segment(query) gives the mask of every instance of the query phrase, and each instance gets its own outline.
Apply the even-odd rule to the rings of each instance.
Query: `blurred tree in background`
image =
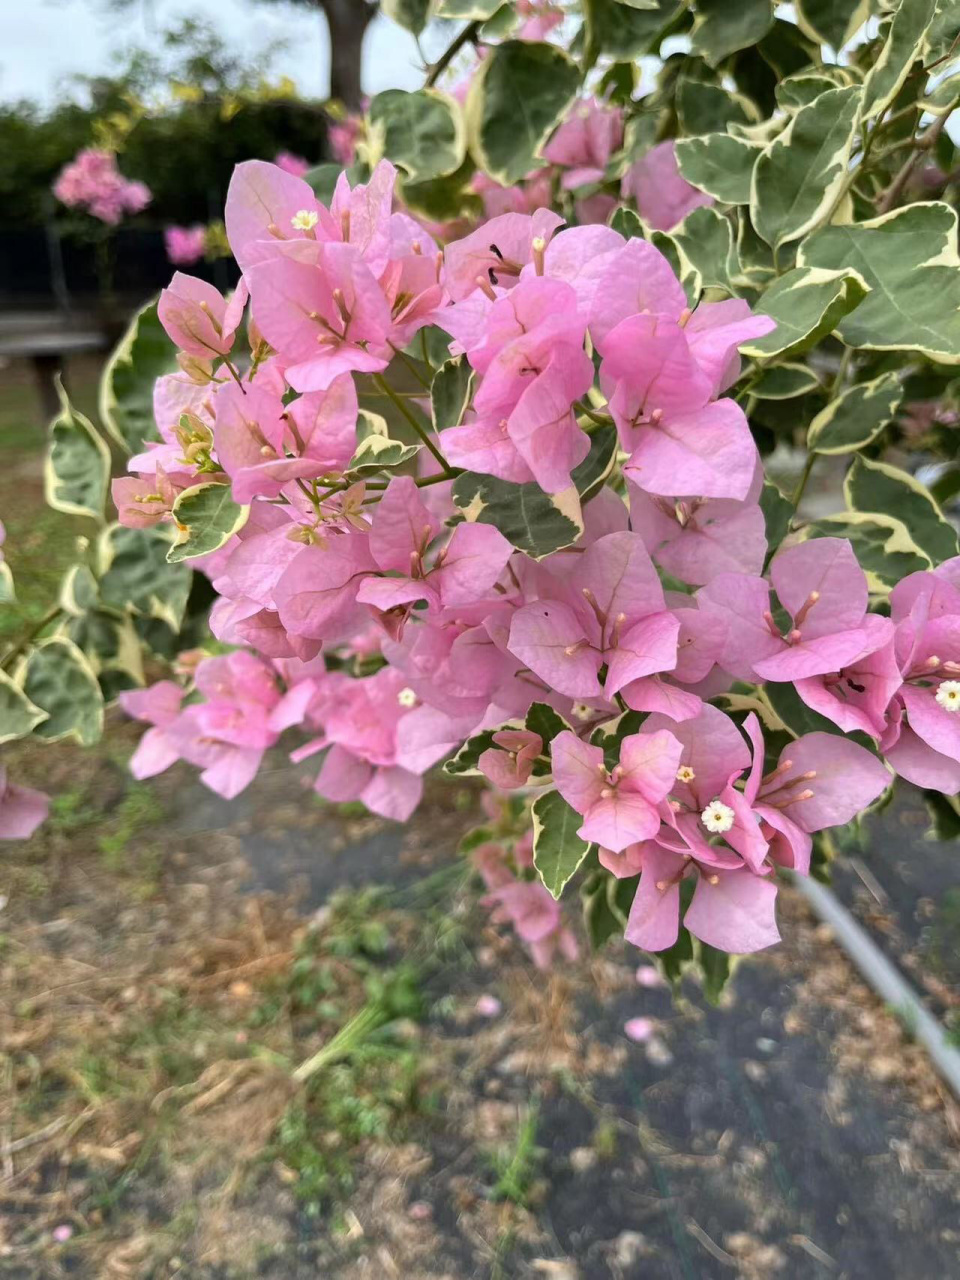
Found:
[[[75,96],[46,110],[29,101],[0,105],[0,204],[5,228],[39,225],[50,206],[50,186],[60,169],[84,146],[103,145],[119,150],[123,175],[148,182],[154,199],[141,222],[182,224],[219,214],[231,171],[239,160],[255,157],[270,159],[281,149],[297,152],[314,163],[326,158],[326,118],[322,102],[300,98],[292,81],[273,71],[283,46],[273,44],[243,58],[231,51],[208,24],[188,19],[157,34],[152,47],[131,49],[113,76],[78,77]],[[365,11],[368,5],[349,0],[349,6]]]
[[[378,0],[291,0],[300,7],[322,13],[326,20],[329,32],[331,52],[330,83],[330,97],[342,103],[349,111],[360,110],[363,94],[361,73],[363,40],[368,27],[378,11]],[[264,0],[269,3],[275,0]]]

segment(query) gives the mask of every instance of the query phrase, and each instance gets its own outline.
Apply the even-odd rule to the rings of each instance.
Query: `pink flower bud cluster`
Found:
[[[124,216],[141,212],[150,202],[153,196],[145,183],[125,179],[118,169],[115,154],[111,151],[95,148],[85,148],[61,171],[53,186],[54,195],[67,207],[81,209],[103,222],[116,226]]]
[[[867,581],[847,541],[830,537],[786,546],[767,562],[760,459],[741,407],[725,393],[740,374],[739,344],[769,332],[773,323],[738,299],[690,306],[667,260],[650,244],[597,224],[567,227],[548,208],[500,214],[441,251],[427,232],[393,206],[394,169],[382,161],[364,186],[340,181],[328,209],[298,177],[253,161],[238,168],[227,199],[226,228],[244,280],[229,303],[210,286],[178,274],[160,299],[160,319],[181,351],[181,371],[158,380],[154,406],[161,439],[136,457],[114,491],[124,524],[168,519],[179,491],[202,480],[220,480],[250,512],[245,525],[202,564],[219,594],[210,619],[215,637],[240,651],[200,662],[194,682],[201,700],[182,703],[175,684],[123,696],[128,710],[152,723],[134,763],[140,776],[185,757],[225,796],[244,787],[284,727],[298,723],[308,738],[296,759],[323,753],[315,788],[333,801],[359,799],[377,814],[405,820],[419,801],[424,773],[478,734],[488,734],[477,768],[499,788],[551,785],[581,817],[580,834],[612,876],[640,877],[626,936],[647,951],[671,946],[681,920],[704,943],[739,953],[775,942],[775,869],[809,870],[812,833],[849,821],[880,796],[896,772],[952,794],[960,780],[960,562],[907,578],[891,595],[891,617],[868,612]],[[361,479],[350,467],[358,442],[357,375],[383,375],[424,325],[440,326],[473,371],[473,392],[461,422],[432,439],[445,469],[423,448],[416,473]],[[539,488],[583,533],[574,544],[537,560],[515,548],[478,508],[457,511],[450,494],[457,468]],[[573,949],[553,902],[515,848],[478,858],[491,901],[541,959]],[[768,762],[757,717],[738,723],[713,703],[737,681],[785,683],[841,732],[805,734]],[[573,479],[597,429],[616,431],[622,465],[594,497],[582,502]],[[533,703],[547,704],[566,724],[549,742],[523,723]],[[249,294],[249,353],[234,349]],[[842,736],[856,729],[873,739],[877,754]],[[625,711],[634,730],[615,736]]]

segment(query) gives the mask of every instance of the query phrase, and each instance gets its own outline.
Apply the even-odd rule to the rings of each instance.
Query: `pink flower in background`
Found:
[[[151,202],[152,194],[143,182],[126,180],[117,169],[115,153],[95,148],[87,148],[80,151],[74,159],[63,169],[53,185],[53,192],[66,207],[82,209],[109,225],[117,225],[126,214],[134,214],[141,211]]]
[[[10,782],[4,766],[0,765],[0,840],[25,839],[32,835],[46,818],[49,810],[49,797],[40,791]]]
[[[713,198],[694,187],[681,176],[676,162],[674,141],[670,140],[658,144],[630,166],[621,182],[621,194],[625,198],[633,200],[642,219],[654,230],[668,231],[681,222],[693,209],[714,204]]]
[[[543,40],[555,28],[563,22],[564,14],[563,9],[551,0],[517,0],[516,9],[523,22],[516,34],[516,38],[534,42]]]
[[[272,162],[285,172],[300,178],[312,167],[309,161],[288,151],[279,151]]]
[[[495,922],[509,922],[529,951],[538,968],[545,969],[549,967],[557,950],[568,960],[576,960],[578,948],[574,935],[564,924],[561,906],[539,881],[514,880],[490,892],[483,901],[495,908],[491,918]]]
[[[652,1037],[656,1028],[656,1021],[650,1018],[641,1016],[630,1019],[624,1025],[624,1032],[630,1040],[636,1043],[644,1043]]]
[[[608,105],[591,98],[576,102],[567,118],[559,127],[543,150],[543,157],[562,169],[561,185],[566,191],[602,181],[611,155],[623,142],[623,114],[620,108]]]
[[[328,127],[327,136],[329,147],[335,161],[346,168],[355,160],[357,140],[362,132],[363,126],[362,117],[351,114],[341,120],[331,122]]]
[[[195,684],[204,700],[181,707],[182,690],[170,681],[121,694],[120,704],[129,715],[155,725],[143,738],[131,766],[136,777],[143,778],[159,773],[181,758],[202,769],[201,781],[228,800],[241,792],[255,776],[265,751],[277,742],[283,730],[302,721],[315,690],[312,678],[299,681],[284,692],[272,665],[248,652],[241,651],[202,660],[195,671]]]
[[[188,265],[201,259],[205,253],[206,229],[202,223],[187,227],[172,225],[164,229],[164,241],[168,260],[177,265]]]

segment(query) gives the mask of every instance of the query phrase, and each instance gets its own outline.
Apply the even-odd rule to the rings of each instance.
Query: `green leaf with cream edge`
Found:
[[[102,532],[97,545],[97,567],[100,597],[103,603],[118,610],[163,621],[174,631],[180,631],[192,583],[192,571],[187,564],[171,564],[167,558],[173,538],[171,525],[161,524],[143,529],[134,529],[112,524]]]
[[[534,865],[543,884],[555,899],[559,899],[565,886],[576,872],[589,850],[590,844],[576,834],[584,819],[566,801],[558,791],[550,791],[539,797],[532,806],[533,831],[533,855]]]
[[[47,713],[47,717],[33,729],[36,735],[51,742],[72,739],[84,746],[94,745],[101,737],[103,725],[103,699],[95,673],[81,650],[67,638],[52,637],[40,641],[30,652],[16,673],[25,694],[32,703]]]
[[[466,152],[466,132],[459,103],[436,89],[423,89],[413,93],[391,88],[375,96],[369,107],[369,117],[372,127],[374,145],[415,183],[443,177],[455,172],[462,165]]]
[[[572,473],[574,484],[560,494],[548,495],[536,483],[518,484],[484,474],[464,473],[455,480],[452,493],[453,501],[468,520],[492,524],[518,549],[538,559],[575,542],[583,533],[582,505],[598,491],[611,471],[616,455],[616,433],[613,427],[603,427],[592,435],[589,455]]]
[[[351,476],[362,478],[373,475],[384,470],[391,470],[410,462],[420,451],[420,445],[411,445],[377,434],[371,434],[360,443],[353,457],[344,470]]]
[[[773,247],[801,238],[827,216],[846,178],[859,115],[860,89],[853,87],[830,90],[795,113],[787,126],[760,154],[753,170],[750,203],[751,220],[758,234]]]
[[[669,233],[656,233],[658,237],[667,234],[699,277],[699,288],[721,288],[732,294],[731,277],[738,275],[739,265],[737,261],[731,221],[711,207],[700,207],[690,212],[679,225]]]
[[[957,555],[960,550],[956,531],[946,518],[927,488],[912,475],[888,464],[856,457],[844,481],[844,494],[849,510],[871,514],[878,513],[895,518],[906,526],[915,545],[936,565]]]
[[[774,6],[771,0],[697,0],[695,21],[691,35],[691,52],[703,57],[709,66],[716,67],[730,55],[759,42],[772,27],[774,19]]]
[[[939,0],[901,0],[893,17],[881,52],[865,78],[863,88],[862,116],[864,120],[871,120],[892,103],[902,87],[915,61],[923,56],[928,46],[929,29],[937,10]]]
[[[54,509],[68,514],[88,516],[102,523],[110,475],[110,453],[104,441],[88,419],[73,408],[58,375],[56,385],[62,408],[49,427],[49,444],[44,466],[44,490],[46,503]]]
[[[809,350],[837,328],[841,320],[860,304],[869,291],[869,285],[857,271],[849,269],[831,270],[809,267],[798,267],[788,272],[775,281],[762,296],[756,309],[775,320],[777,328],[760,339],[748,341],[740,346],[741,353],[758,360],[776,357],[786,359]]]
[[[698,137],[678,139],[675,144],[676,161],[681,174],[688,182],[723,203],[733,205],[749,203],[753,166],[764,147],[723,133],[711,133]]]
[[[233,501],[229,484],[202,483],[182,491],[174,502],[173,515],[178,527],[178,541],[167,551],[167,560],[173,564],[210,553],[222,547],[245,523],[249,514],[249,506],[242,506]]]
[[[855,452],[873,441],[894,417],[901,401],[903,392],[899,377],[893,373],[886,373],[871,381],[853,386],[828,404],[812,421],[808,430],[807,446],[810,451],[828,455],[840,455]]]
[[[855,314],[839,321],[838,334],[848,346],[873,350],[913,350],[943,364],[960,364],[960,256],[957,251],[957,214],[950,206],[940,201],[910,205],[865,222],[827,227],[809,237],[800,247],[797,263],[826,270],[846,267],[857,271],[872,290]]]
[[[20,686],[4,672],[0,670],[0,744],[27,736],[48,717],[48,713],[31,701]]]
[[[447,361],[437,371],[432,381],[430,391],[432,424],[436,432],[460,425],[472,394],[474,383],[474,373],[465,356],[461,355]]]
[[[381,8],[384,14],[417,37],[423,31],[432,14],[433,0],[381,0]]]
[[[797,23],[803,33],[818,44],[826,44],[837,50],[841,49],[867,19],[870,11],[869,0],[795,0]]]
[[[470,149],[479,167],[505,186],[515,183],[537,166],[540,150],[573,101],[579,88],[580,74],[576,64],[563,50],[549,44],[511,40],[497,46],[490,52],[471,81],[465,109]]]
[[[99,418],[107,432],[129,453],[139,453],[146,441],[158,439],[153,407],[154,387],[158,377],[177,371],[176,348],[160,324],[156,300],[145,306],[135,315],[122,339],[111,355],[101,377],[99,389]]]

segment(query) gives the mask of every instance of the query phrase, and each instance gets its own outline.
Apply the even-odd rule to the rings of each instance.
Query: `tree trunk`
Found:
[[[341,101],[350,111],[359,111],[362,102],[361,61],[363,40],[367,28],[375,13],[375,7],[362,0],[320,0],[329,28],[331,51],[330,96]]]

